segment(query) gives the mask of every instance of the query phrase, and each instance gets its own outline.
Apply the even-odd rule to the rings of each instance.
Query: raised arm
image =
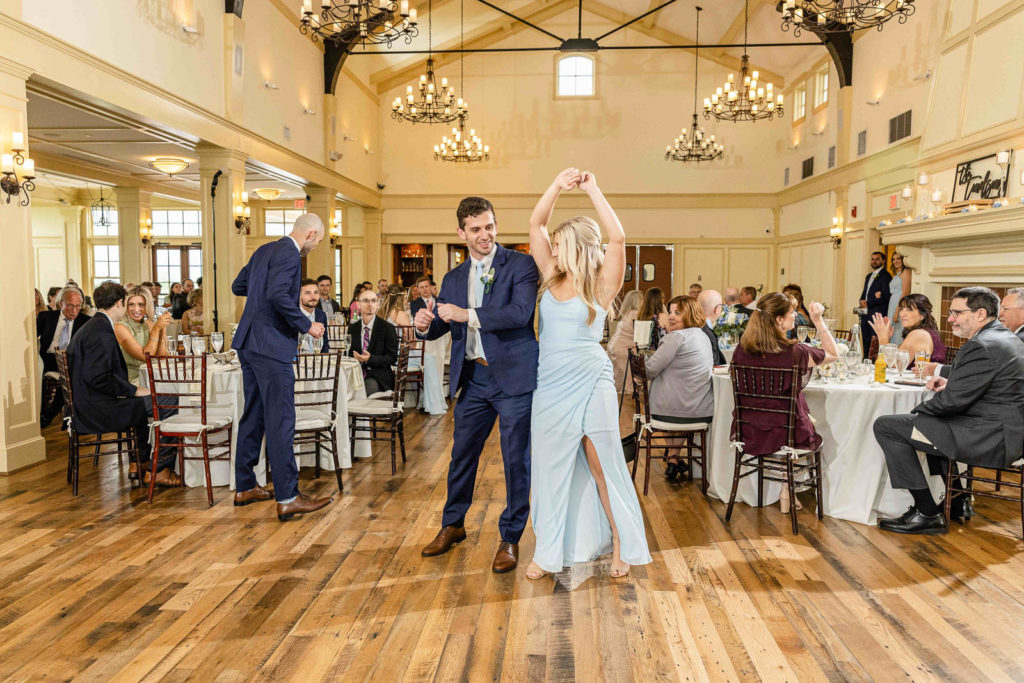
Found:
[[[585,171],[581,176],[580,187],[590,198],[598,215],[598,221],[603,231],[607,236],[607,247],[601,274],[602,285],[599,295],[599,302],[606,310],[622,287],[625,270],[625,233],[617,216],[598,186],[594,174]]]
[[[535,207],[530,219],[530,230],[529,234],[531,253],[543,278],[547,278],[554,266],[554,262],[548,229],[556,200],[562,191],[567,191],[577,187],[580,180],[580,172],[574,168],[568,168],[559,173],[549,187],[541,197]]]
[[[811,302],[809,313],[811,320],[817,331],[818,338],[826,355],[821,364],[824,365],[834,362],[838,357],[838,349],[836,343],[823,318],[824,309],[823,305],[817,302]],[[814,367],[814,361],[811,360],[809,366]]]

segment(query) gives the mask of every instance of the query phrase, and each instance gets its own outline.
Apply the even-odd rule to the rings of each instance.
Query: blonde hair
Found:
[[[639,289],[634,289],[627,292],[623,297],[621,302],[618,307],[616,319],[620,320],[628,313],[632,311],[638,312],[643,299],[643,294]]]
[[[377,313],[377,316],[387,321],[394,312],[404,310],[405,289],[396,285],[391,285],[381,297]]]
[[[151,321],[155,319],[153,296],[148,287],[140,286],[134,286],[127,291],[125,302],[126,309],[131,299],[135,297],[142,297],[144,300],[146,319]]]
[[[194,288],[187,296],[187,302],[190,307],[202,307],[203,303],[203,294],[201,288]]]
[[[573,281],[574,292],[588,308],[587,325],[593,324],[599,308],[597,288],[604,258],[601,246],[601,234],[598,224],[591,218],[584,216],[577,216],[561,223],[551,234],[551,241],[558,244],[558,254],[555,266],[551,273],[543,282],[538,293],[538,299],[547,290],[557,286],[571,276]]]

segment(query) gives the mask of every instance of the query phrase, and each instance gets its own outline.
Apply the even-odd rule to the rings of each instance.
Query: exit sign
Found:
[[[898,194],[892,194],[889,198],[889,209],[894,210],[898,208]]]
[[[305,209],[305,199],[295,199],[293,205],[293,209]],[[896,208],[894,204],[892,208]],[[895,200],[895,194],[894,197]]]

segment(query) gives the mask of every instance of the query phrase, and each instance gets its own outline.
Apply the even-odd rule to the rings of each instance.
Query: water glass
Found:
[[[188,335],[179,335],[179,341],[182,343],[184,351],[184,355],[192,355],[192,337]]]
[[[195,355],[203,355],[206,350],[206,341],[205,337],[201,336],[197,336],[192,339],[192,350]]]
[[[883,354],[884,359],[888,368],[891,368],[895,367],[896,358],[898,351],[898,347],[894,344],[884,344],[880,350]]]
[[[210,340],[212,348],[215,353],[221,353],[223,348],[224,336],[222,332],[213,332],[210,336]]]
[[[898,372],[898,377],[902,377],[910,363],[910,355],[908,351],[898,351],[896,358],[896,365]]]
[[[320,353],[322,350],[324,341],[322,336],[320,337],[311,337],[311,345],[313,353]]]
[[[175,335],[167,335],[165,339],[165,346],[167,353],[167,355],[172,356],[176,355],[177,351],[177,343]]]

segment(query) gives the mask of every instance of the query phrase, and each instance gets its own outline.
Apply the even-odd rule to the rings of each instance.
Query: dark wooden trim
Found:
[[[231,14],[235,14],[238,18],[242,19],[244,0],[225,0],[225,13]]]

